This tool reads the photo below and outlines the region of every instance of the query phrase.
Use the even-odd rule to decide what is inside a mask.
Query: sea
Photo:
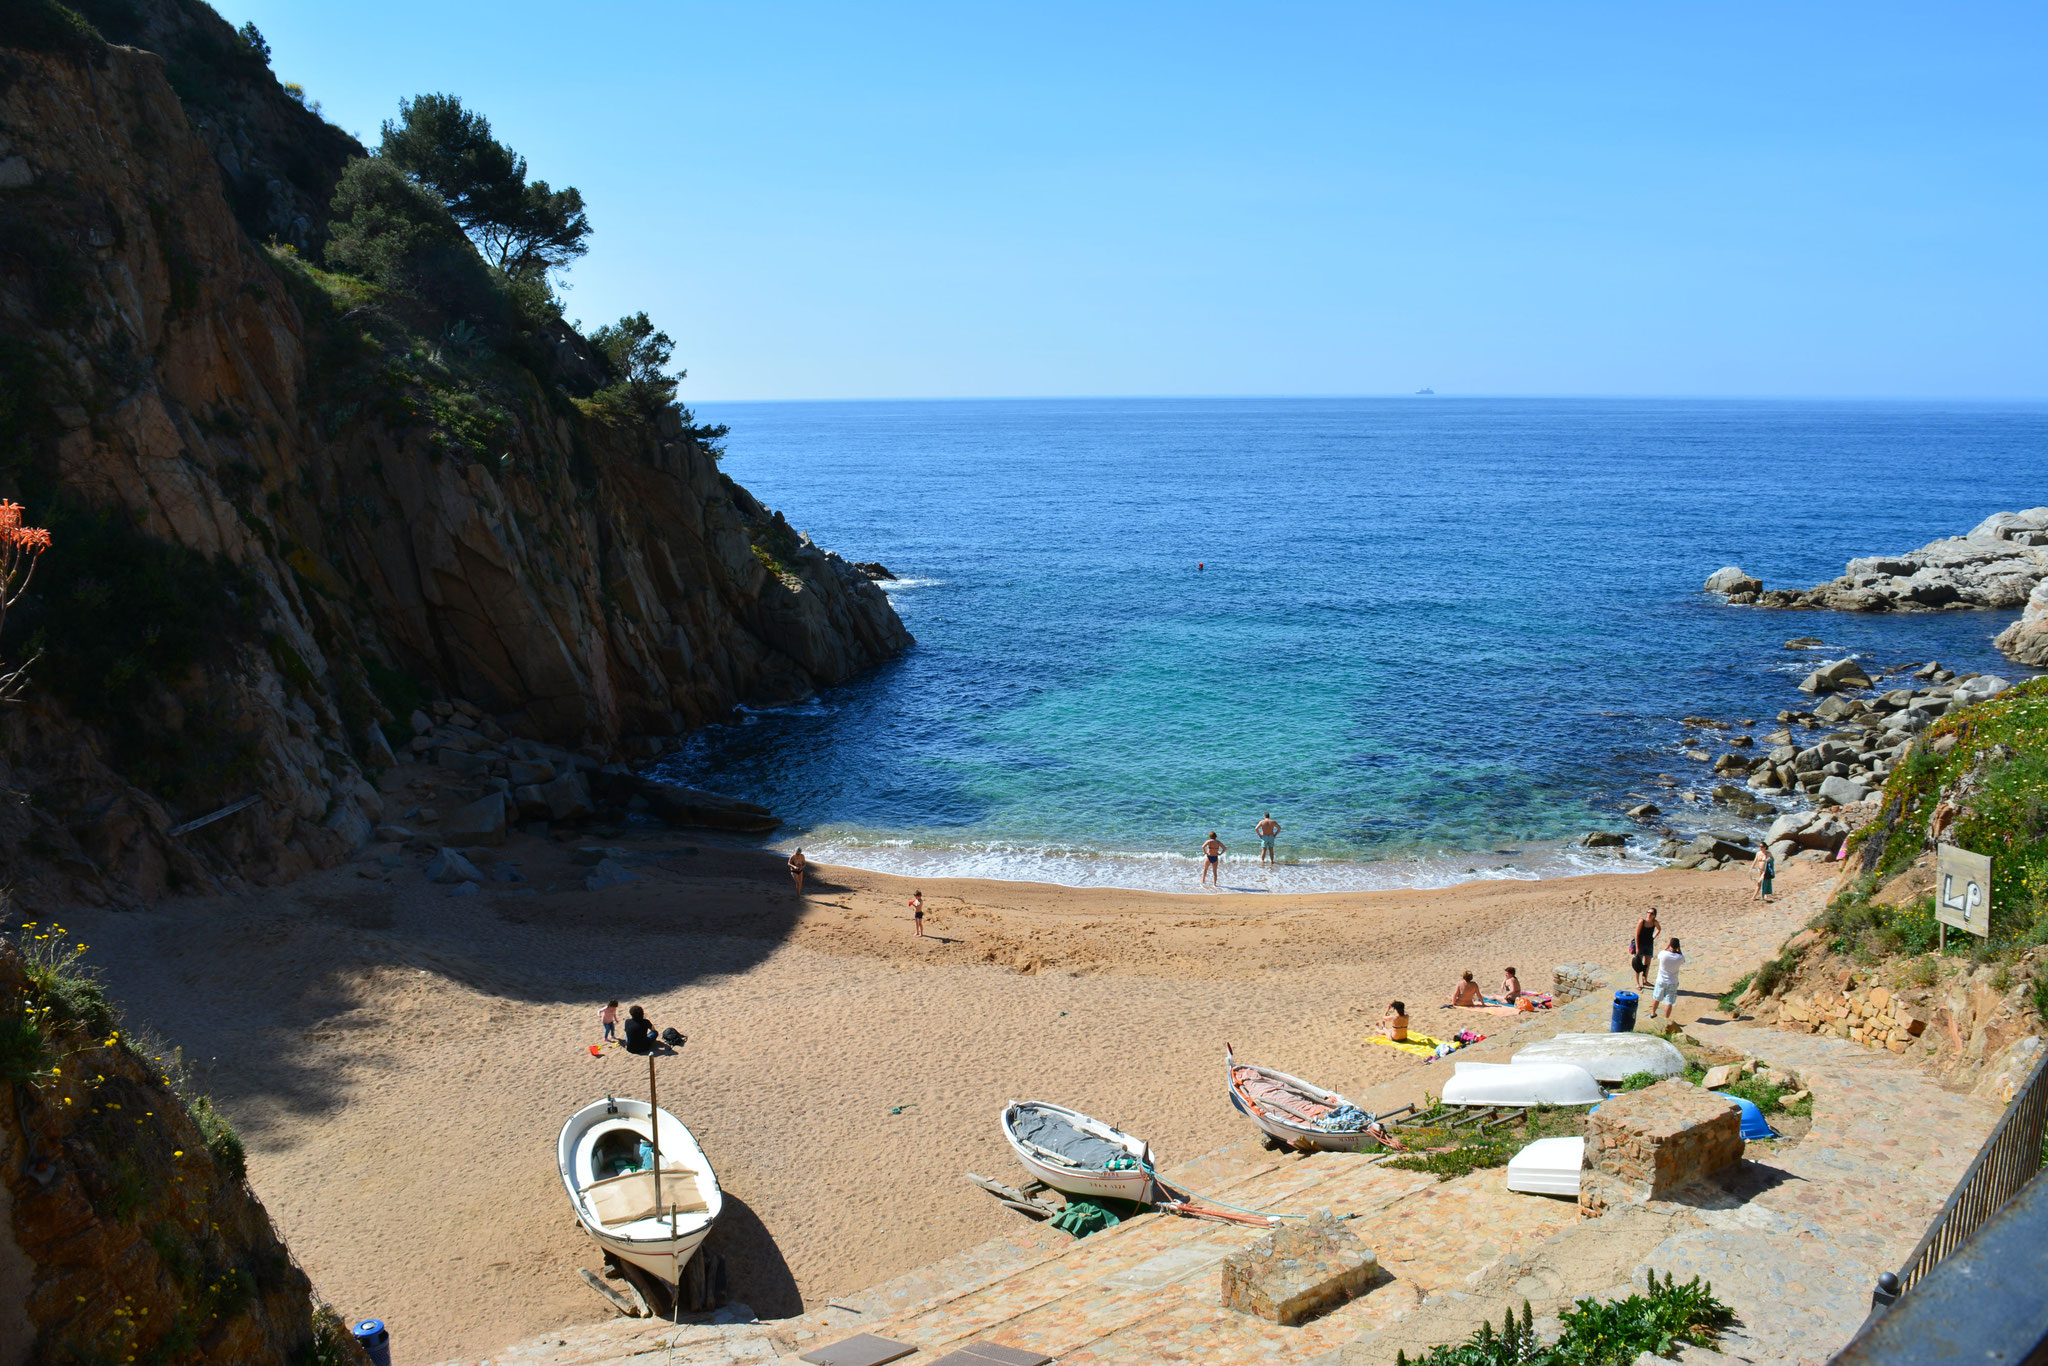
[[[1850,557],[1900,551],[1967,530],[1993,511],[2048,504],[2048,404],[1398,397],[705,403],[698,418],[731,425],[724,468],[821,545],[896,574],[884,587],[918,643],[900,659],[798,706],[743,711],[695,736],[663,765],[667,777],[765,803],[787,822],[774,843],[827,862],[905,873],[1192,891],[1209,831],[1226,842],[1225,889],[1309,893],[1658,867],[1644,840],[1619,857],[1574,845],[1590,829],[1633,829],[1623,809],[1648,799],[1674,831],[1751,828],[1708,796],[1717,779],[1684,755],[1684,716],[1754,721],[1759,742],[1779,711],[1812,705],[1795,686],[1816,661],[1853,655],[1875,669],[1936,659],[1950,669],[2026,676],[1990,645],[2014,611],[1875,615],[1731,608],[1701,588],[1709,573],[1736,564],[1772,587],[1805,587],[1838,575]],[[1253,825],[1268,810],[1282,825],[1276,865],[1259,866]]]

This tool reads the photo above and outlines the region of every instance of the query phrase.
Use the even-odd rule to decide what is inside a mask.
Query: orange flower
[[[0,534],[10,533],[21,524],[22,506],[9,500],[0,500]]]
[[[39,554],[50,547],[52,537],[47,529],[16,526],[7,533],[14,543],[30,553]]]

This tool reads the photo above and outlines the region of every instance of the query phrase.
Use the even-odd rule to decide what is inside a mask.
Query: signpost
[[[1934,914],[1941,925],[1941,946],[1945,951],[1945,930],[1950,925],[1981,936],[1988,936],[1992,878],[1991,857],[1974,853],[1944,842],[1938,848],[1937,883]]]

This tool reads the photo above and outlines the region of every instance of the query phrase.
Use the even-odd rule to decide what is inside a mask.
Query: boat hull
[[[565,1124],[558,1140],[558,1168],[574,1213],[590,1239],[621,1262],[630,1264],[671,1285],[676,1285],[722,1213],[723,1196],[710,1165],[693,1134],[665,1109],[656,1116],[646,1101],[609,1098],[581,1108]],[[680,1205],[679,1192],[699,1207],[607,1226],[592,1203],[593,1145],[598,1137],[613,1130],[643,1138],[658,1136],[663,1180],[674,1183],[664,1202]]]
[[[1363,1131],[1351,1133],[1331,1132],[1297,1124],[1269,1110],[1243,1091],[1236,1076],[1239,1065],[1226,1044],[1225,1064],[1227,1092],[1233,1107],[1250,1119],[1267,1135],[1293,1148],[1321,1151],[1357,1152],[1375,1141]],[[1353,1104],[1342,1095],[1273,1069],[1253,1067],[1257,1071],[1277,1081],[1297,1087],[1334,1107]]]
[[[1155,1196],[1155,1179],[1142,1167],[1125,1170],[1083,1169],[1067,1167],[1041,1158],[1012,1131],[1010,1120],[1019,1103],[1013,1102],[1004,1110],[1001,1129],[1018,1162],[1040,1182],[1065,1194],[1150,1204]],[[1150,1167],[1149,1149],[1141,1140],[1074,1110],[1039,1102],[1029,1102],[1033,1107],[1062,1116],[1080,1125],[1089,1126]]]
[[[1595,1079],[1582,1067],[1565,1063],[1516,1062],[1509,1064],[1459,1062],[1453,1076],[1444,1083],[1441,1099],[1444,1105],[1524,1107],[1544,1104],[1568,1106],[1596,1104],[1605,1097]]]

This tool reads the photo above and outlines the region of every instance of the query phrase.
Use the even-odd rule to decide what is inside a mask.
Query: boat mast
[[[662,1207],[661,1184],[661,1157],[659,1147],[658,1118],[659,1114],[654,1055],[651,1051],[649,1055],[650,1128],[654,1167],[654,1192],[657,1218]]]

